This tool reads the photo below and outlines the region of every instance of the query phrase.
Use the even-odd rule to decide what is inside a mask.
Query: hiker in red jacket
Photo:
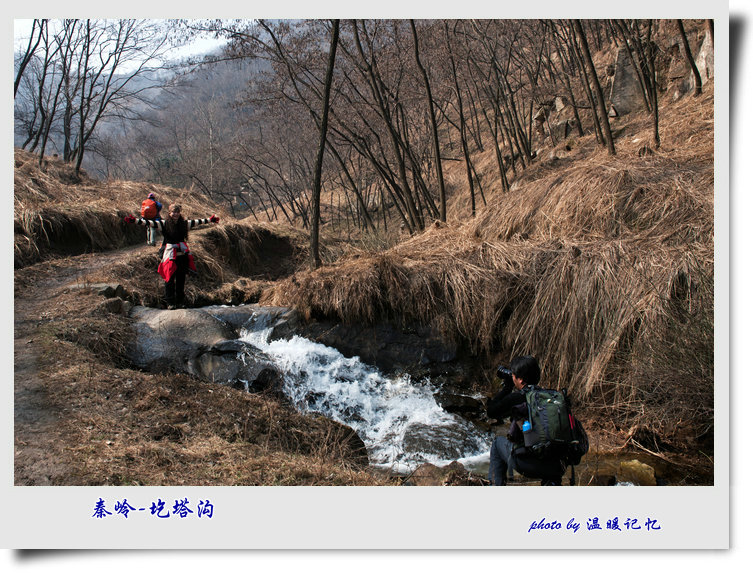
[[[162,258],[157,271],[165,281],[165,297],[168,310],[183,306],[185,279],[189,270],[196,272],[194,260],[186,242],[189,230],[201,225],[219,222],[219,217],[213,215],[208,218],[185,220],[181,214],[181,206],[173,203],[169,208],[168,218],[164,220],[150,220],[129,215],[125,217],[125,222],[159,228],[163,235],[163,242],[161,250]]]
[[[142,218],[152,220],[161,220],[161,214],[162,204],[157,199],[154,193],[150,192],[147,197],[147,199],[142,202],[141,213]],[[157,228],[152,226],[147,226],[147,244],[151,246],[156,246],[156,240]]]

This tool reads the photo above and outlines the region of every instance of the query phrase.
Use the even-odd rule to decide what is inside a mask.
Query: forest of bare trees
[[[193,21],[95,20],[35,21],[27,47],[16,54],[15,123],[17,145],[40,155],[57,153],[66,161],[105,177],[150,181],[193,189],[227,205],[235,215],[288,222],[318,232],[320,202],[329,204],[327,224],[376,233],[396,224],[412,233],[446,217],[447,185],[442,172],[448,162],[461,162],[465,174],[464,193],[470,193],[470,218],[489,195],[473,162],[474,151],[492,149],[496,160],[495,190],[507,191],[513,179],[530,164],[545,139],[556,145],[557,134],[551,127],[540,132],[556,97],[567,105],[576,133],[591,135],[613,155],[615,151],[605,95],[606,70],[595,65],[595,55],[610,45],[626,47],[642,84],[646,111],[654,115],[656,148],[660,145],[657,94],[662,88],[661,61],[668,56],[657,48],[658,34],[687,36],[681,20],[407,20]],[[168,68],[162,59],[178,29],[182,34],[211,33],[228,41],[224,51],[209,55],[205,60]],[[702,90],[700,75],[696,76],[696,91]]]
[[[74,164],[77,171],[81,168],[85,153],[95,148],[103,120],[131,122],[143,119],[140,113],[149,100],[149,91],[158,84],[153,76],[169,46],[166,30],[148,21],[126,20],[107,21],[87,20],[65,20],[51,22],[45,18],[33,21],[28,45],[18,58],[14,83],[16,136],[21,138],[20,147],[39,153],[40,161],[46,153],[60,153],[65,161]]]

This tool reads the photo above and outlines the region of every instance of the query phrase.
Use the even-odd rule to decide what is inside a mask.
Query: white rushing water
[[[456,459],[471,469],[487,462],[491,437],[467,421],[442,409],[434,398],[435,388],[427,381],[415,382],[407,376],[390,378],[356,358],[347,358],[333,348],[296,336],[288,340],[269,340],[270,329],[252,320],[241,333],[241,340],[259,348],[272,358],[285,375],[285,392],[300,411],[318,413],[352,427],[366,444],[371,464],[402,473],[409,472],[425,461],[442,467]]]

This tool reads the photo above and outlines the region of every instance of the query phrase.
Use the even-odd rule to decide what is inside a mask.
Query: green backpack
[[[589,448],[587,435],[581,424],[571,413],[569,401],[565,391],[560,391],[532,386],[525,389],[526,405],[531,428],[523,432],[525,451],[543,458],[558,457],[568,465],[577,465]]]

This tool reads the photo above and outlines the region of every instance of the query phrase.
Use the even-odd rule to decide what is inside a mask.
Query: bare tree
[[[659,89],[656,68],[656,61],[657,49],[655,43],[652,39],[653,25],[653,20],[614,20],[612,23],[636,65],[638,74],[644,93],[644,103],[653,116],[654,138],[654,144],[657,150],[660,146],[658,98]]]
[[[14,99],[15,109],[14,113],[16,122],[23,126],[25,137],[21,148],[35,151],[40,142],[44,148],[50,124],[57,106],[57,102],[60,92],[60,82],[55,82],[53,78],[56,72],[53,64],[58,50],[54,41],[50,42],[49,33],[49,28],[46,23],[40,27],[38,41],[43,47],[34,50],[34,55],[24,67],[28,67],[27,73],[18,75],[17,80],[22,81],[21,96]]]
[[[587,68],[591,76],[591,80],[597,100],[599,114],[600,114],[603,127],[603,131],[609,152],[612,156],[616,154],[610,126],[600,82],[593,61],[585,34],[580,20],[574,20],[573,22]]]
[[[676,19],[676,22],[684,50],[685,55],[692,72],[695,82],[695,89],[694,96],[698,96],[702,94],[702,79],[692,54],[684,27],[681,19]]]
[[[312,269],[318,268],[321,264],[319,249],[319,230],[320,208],[321,180],[322,166],[326,143],[332,79],[338,42],[340,21],[335,19],[332,24],[331,41],[326,76],[324,82],[324,92],[322,100],[322,108],[319,144],[317,154],[312,194],[311,236],[310,249],[311,265]]]
[[[398,126],[399,116],[395,115],[394,110],[398,102],[395,102],[396,92],[389,89],[388,85],[381,73],[374,44],[375,34],[370,38],[366,23],[353,21],[352,26],[353,40],[357,56],[357,69],[366,81],[374,107],[386,130],[389,149],[397,170],[396,178],[384,168],[381,173],[385,176],[396,196],[405,208],[406,220],[412,232],[424,228],[424,222],[418,207],[417,200],[408,179],[408,167],[406,161],[411,159],[404,153],[408,146],[402,137],[401,131]],[[372,159],[377,158],[372,154]]]
[[[442,222],[446,222],[446,193],[443,174],[436,117],[429,78],[425,68],[421,62],[419,51],[419,43],[414,20],[410,19],[410,23],[414,45],[414,54],[416,63],[421,73],[426,91],[428,112],[431,124],[432,136],[432,141],[434,149],[436,173],[439,187],[439,217]]]
[[[135,117],[134,112],[137,104],[146,105],[146,92],[158,83],[150,74],[164,65],[160,58],[166,50],[167,29],[157,21],[133,20],[75,20],[45,21],[37,25],[36,46],[45,43],[41,59],[30,48],[22,62],[25,69],[36,59],[42,72],[37,74],[37,94],[55,95],[45,98],[44,118],[38,125],[37,141],[41,140],[44,151],[54,121],[60,121],[63,138],[63,159],[75,163],[76,171],[80,170],[84,155],[100,123],[107,117]],[[46,36],[50,28],[56,28],[54,49]],[[58,101],[62,102],[62,115],[58,116]]]
[[[555,22],[549,21],[547,23],[560,65],[560,75],[566,88],[570,103],[572,104],[574,118],[579,136],[583,136],[584,132],[582,123],[578,109],[579,108],[571,80],[576,74],[575,70],[576,66],[571,57],[568,57],[568,53],[561,35],[559,28]],[[553,66],[556,75],[558,67]]]
[[[130,105],[137,101],[144,101],[142,96],[151,86],[130,88],[136,78],[140,78],[152,70],[156,59],[165,48],[166,34],[152,23],[134,20],[119,20],[113,23],[86,20],[80,29],[82,36],[82,51],[75,71],[80,89],[76,110],[78,128],[75,149],[75,170],[80,170],[87,143],[106,113],[127,113]]]
[[[444,22],[446,46],[449,59],[453,82],[456,92],[457,110],[459,121],[459,129],[461,144],[465,161],[466,173],[471,201],[471,216],[475,218],[476,212],[475,190],[470,156],[467,142],[465,112],[464,113],[463,97],[458,80],[458,75],[453,52],[453,48],[450,41],[450,33],[447,21]]]
[[[17,93],[19,84],[26,68],[32,58],[42,39],[43,34],[46,33],[48,26],[48,19],[34,19],[27,47],[21,57],[19,62],[14,84],[14,99]]]

